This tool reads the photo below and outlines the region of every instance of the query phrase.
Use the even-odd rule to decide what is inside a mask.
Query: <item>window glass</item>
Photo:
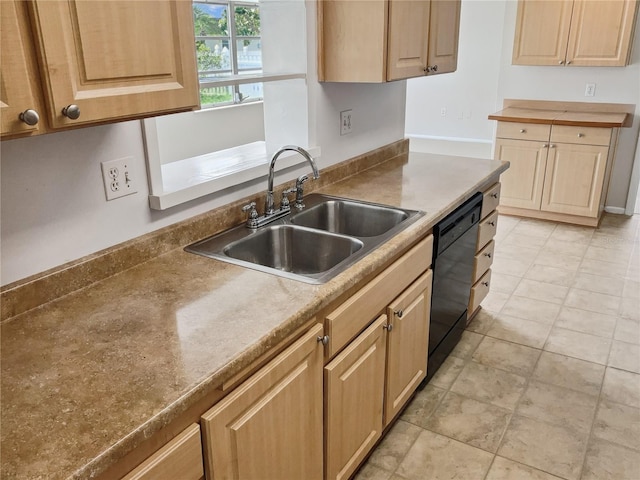
[[[248,86],[239,81],[239,76],[261,74],[263,69],[262,60],[261,28],[260,10],[257,3],[218,0],[214,1],[193,1],[195,40],[199,75],[201,104],[203,108],[262,100],[262,86],[255,84]]]

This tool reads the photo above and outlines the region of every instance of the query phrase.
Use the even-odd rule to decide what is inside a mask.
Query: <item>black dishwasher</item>
[[[433,270],[434,274],[429,341],[427,372],[425,383],[432,377],[458,342],[466,325],[467,308],[471,289],[478,228],[482,204],[482,193],[477,193],[434,227],[434,247]]]

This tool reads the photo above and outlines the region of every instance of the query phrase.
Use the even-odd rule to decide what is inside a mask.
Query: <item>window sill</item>
[[[169,208],[239,184],[267,176],[270,159],[266,152],[265,142],[260,141],[236,147],[165,164],[161,166],[163,185],[163,192],[159,194],[151,194],[149,198],[150,208],[157,210],[164,210]],[[301,164],[306,161],[302,156],[292,152],[285,152],[278,160],[277,166],[279,170]],[[320,156],[320,147],[314,147],[307,150],[314,158]]]

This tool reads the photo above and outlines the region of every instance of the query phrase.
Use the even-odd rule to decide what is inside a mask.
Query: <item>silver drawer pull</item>
[[[488,225],[492,226],[493,227],[495,226],[495,222],[493,221],[489,222],[488,221]]]
[[[584,134],[583,133],[579,133],[578,132],[577,137],[580,138],[584,137]]]
[[[486,257],[491,258],[492,254],[491,256],[491,253],[484,253],[483,255]]]
[[[524,129],[520,129],[519,132],[522,133],[526,133],[526,130]]]
[[[80,116],[80,109],[77,105],[73,104],[67,106],[62,109],[62,114],[68,118],[74,120],[79,118]]]
[[[327,345],[329,342],[329,336],[327,335],[323,335],[325,336],[319,336],[317,337],[317,341],[318,343],[322,343],[323,345]]]
[[[489,282],[481,282],[483,286],[488,287],[489,287]]]
[[[492,198],[497,199],[498,197],[498,193],[494,193],[490,195]]]
[[[383,329],[385,329],[389,332],[391,332],[393,328],[393,325],[391,324],[385,324],[384,326],[383,324]]]
[[[19,119],[26,124],[30,126],[35,126],[39,121],[39,115],[36,110],[31,109],[27,109],[19,114]]]

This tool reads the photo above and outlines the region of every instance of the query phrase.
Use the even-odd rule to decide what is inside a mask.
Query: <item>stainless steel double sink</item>
[[[292,209],[289,214],[266,226],[253,230],[241,225],[188,246],[186,251],[253,269],[312,284],[324,283],[343,271],[419,218],[424,212],[400,208],[319,194],[312,194],[303,198],[306,206],[303,210]]]

